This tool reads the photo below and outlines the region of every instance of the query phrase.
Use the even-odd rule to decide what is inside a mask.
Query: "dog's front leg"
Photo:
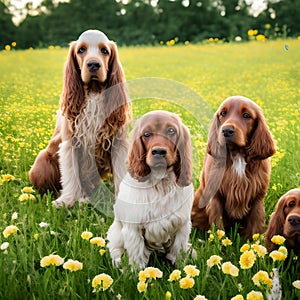
[[[222,205],[220,201],[217,197],[213,197],[210,201],[206,208],[207,216],[208,214],[209,222],[210,226],[215,225],[217,229],[219,229],[224,230],[223,213],[223,209]]]
[[[52,202],[53,206],[57,208],[61,208],[62,206],[71,207],[74,205],[76,199],[82,198],[84,196],[82,192],[78,174],[78,162],[75,151],[73,151],[71,139],[68,139],[61,143],[59,153],[59,159],[61,175],[61,182],[62,186],[61,195],[58,199]]]
[[[146,248],[144,239],[141,228],[138,224],[125,224],[123,227],[122,231],[122,235],[124,240],[124,247],[126,250],[128,255],[129,263],[129,264],[133,266],[136,265],[141,269],[145,268],[149,260],[149,259],[151,252]]]

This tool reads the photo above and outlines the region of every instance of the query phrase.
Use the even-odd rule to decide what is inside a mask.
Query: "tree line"
[[[6,0],[0,0],[0,50],[14,41],[20,49],[32,47],[47,47],[51,45],[67,46],[69,42],[76,39],[81,32],[89,28],[102,30],[113,40],[117,41],[119,45],[153,45],[170,41],[183,42],[199,42],[207,39],[231,41],[236,40],[245,40],[253,38],[257,35],[262,35],[269,39],[281,37],[294,37],[300,35],[300,0],[266,0],[266,9],[255,17],[250,11],[250,5],[244,0],[131,0],[127,1],[117,0],[71,0],[67,2],[59,2],[52,0],[43,0],[38,7],[33,7],[33,3],[28,3],[21,13],[27,17],[17,26],[12,21],[12,11],[18,12],[18,8],[13,8],[13,2]],[[248,29],[253,29],[250,34]]]

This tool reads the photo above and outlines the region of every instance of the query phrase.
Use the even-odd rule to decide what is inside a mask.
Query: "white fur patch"
[[[236,173],[239,177],[241,177],[245,176],[245,172],[246,164],[247,164],[245,160],[241,155],[237,154],[234,158],[233,156],[233,161],[232,168]]]

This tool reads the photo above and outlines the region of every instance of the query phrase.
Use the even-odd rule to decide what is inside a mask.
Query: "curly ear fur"
[[[247,153],[249,158],[262,160],[267,158],[271,156],[275,153],[275,143],[272,136],[270,131],[266,123],[266,121],[263,114],[261,110],[259,110],[257,121],[257,125],[255,129],[251,138],[249,146],[247,148]]]
[[[280,198],[276,206],[275,211],[271,216],[271,217],[266,233],[266,247],[269,252],[275,249],[276,245],[271,242],[272,237],[275,235],[283,235],[284,225],[285,220],[284,211],[285,200],[282,196],[282,198]]]
[[[180,131],[179,133],[180,135],[177,146],[177,161],[175,165],[174,166],[174,170],[176,177],[177,184],[182,187],[184,187],[190,185],[192,181],[192,149],[191,142],[190,133],[188,129],[185,125],[181,124],[180,127]]]
[[[140,126],[136,125],[133,132],[132,137],[133,141],[130,147],[128,156],[127,165],[127,169],[130,175],[134,178],[140,181],[145,181],[148,174],[149,175],[151,171],[151,170],[149,166],[147,165],[146,160],[146,150],[142,141],[142,139],[140,135]]]
[[[85,94],[82,80],[80,75],[80,71],[75,55],[75,50],[76,42],[71,42],[67,60],[65,64],[64,75],[64,82],[63,89],[60,106],[64,116],[68,119],[74,121],[82,109],[85,99]]]

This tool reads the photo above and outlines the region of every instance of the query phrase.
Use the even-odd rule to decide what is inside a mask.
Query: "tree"
[[[3,49],[7,44],[11,44],[15,39],[16,29],[12,22],[12,16],[9,11],[7,6],[4,3],[0,2],[0,26],[1,30],[0,37],[0,49]]]

